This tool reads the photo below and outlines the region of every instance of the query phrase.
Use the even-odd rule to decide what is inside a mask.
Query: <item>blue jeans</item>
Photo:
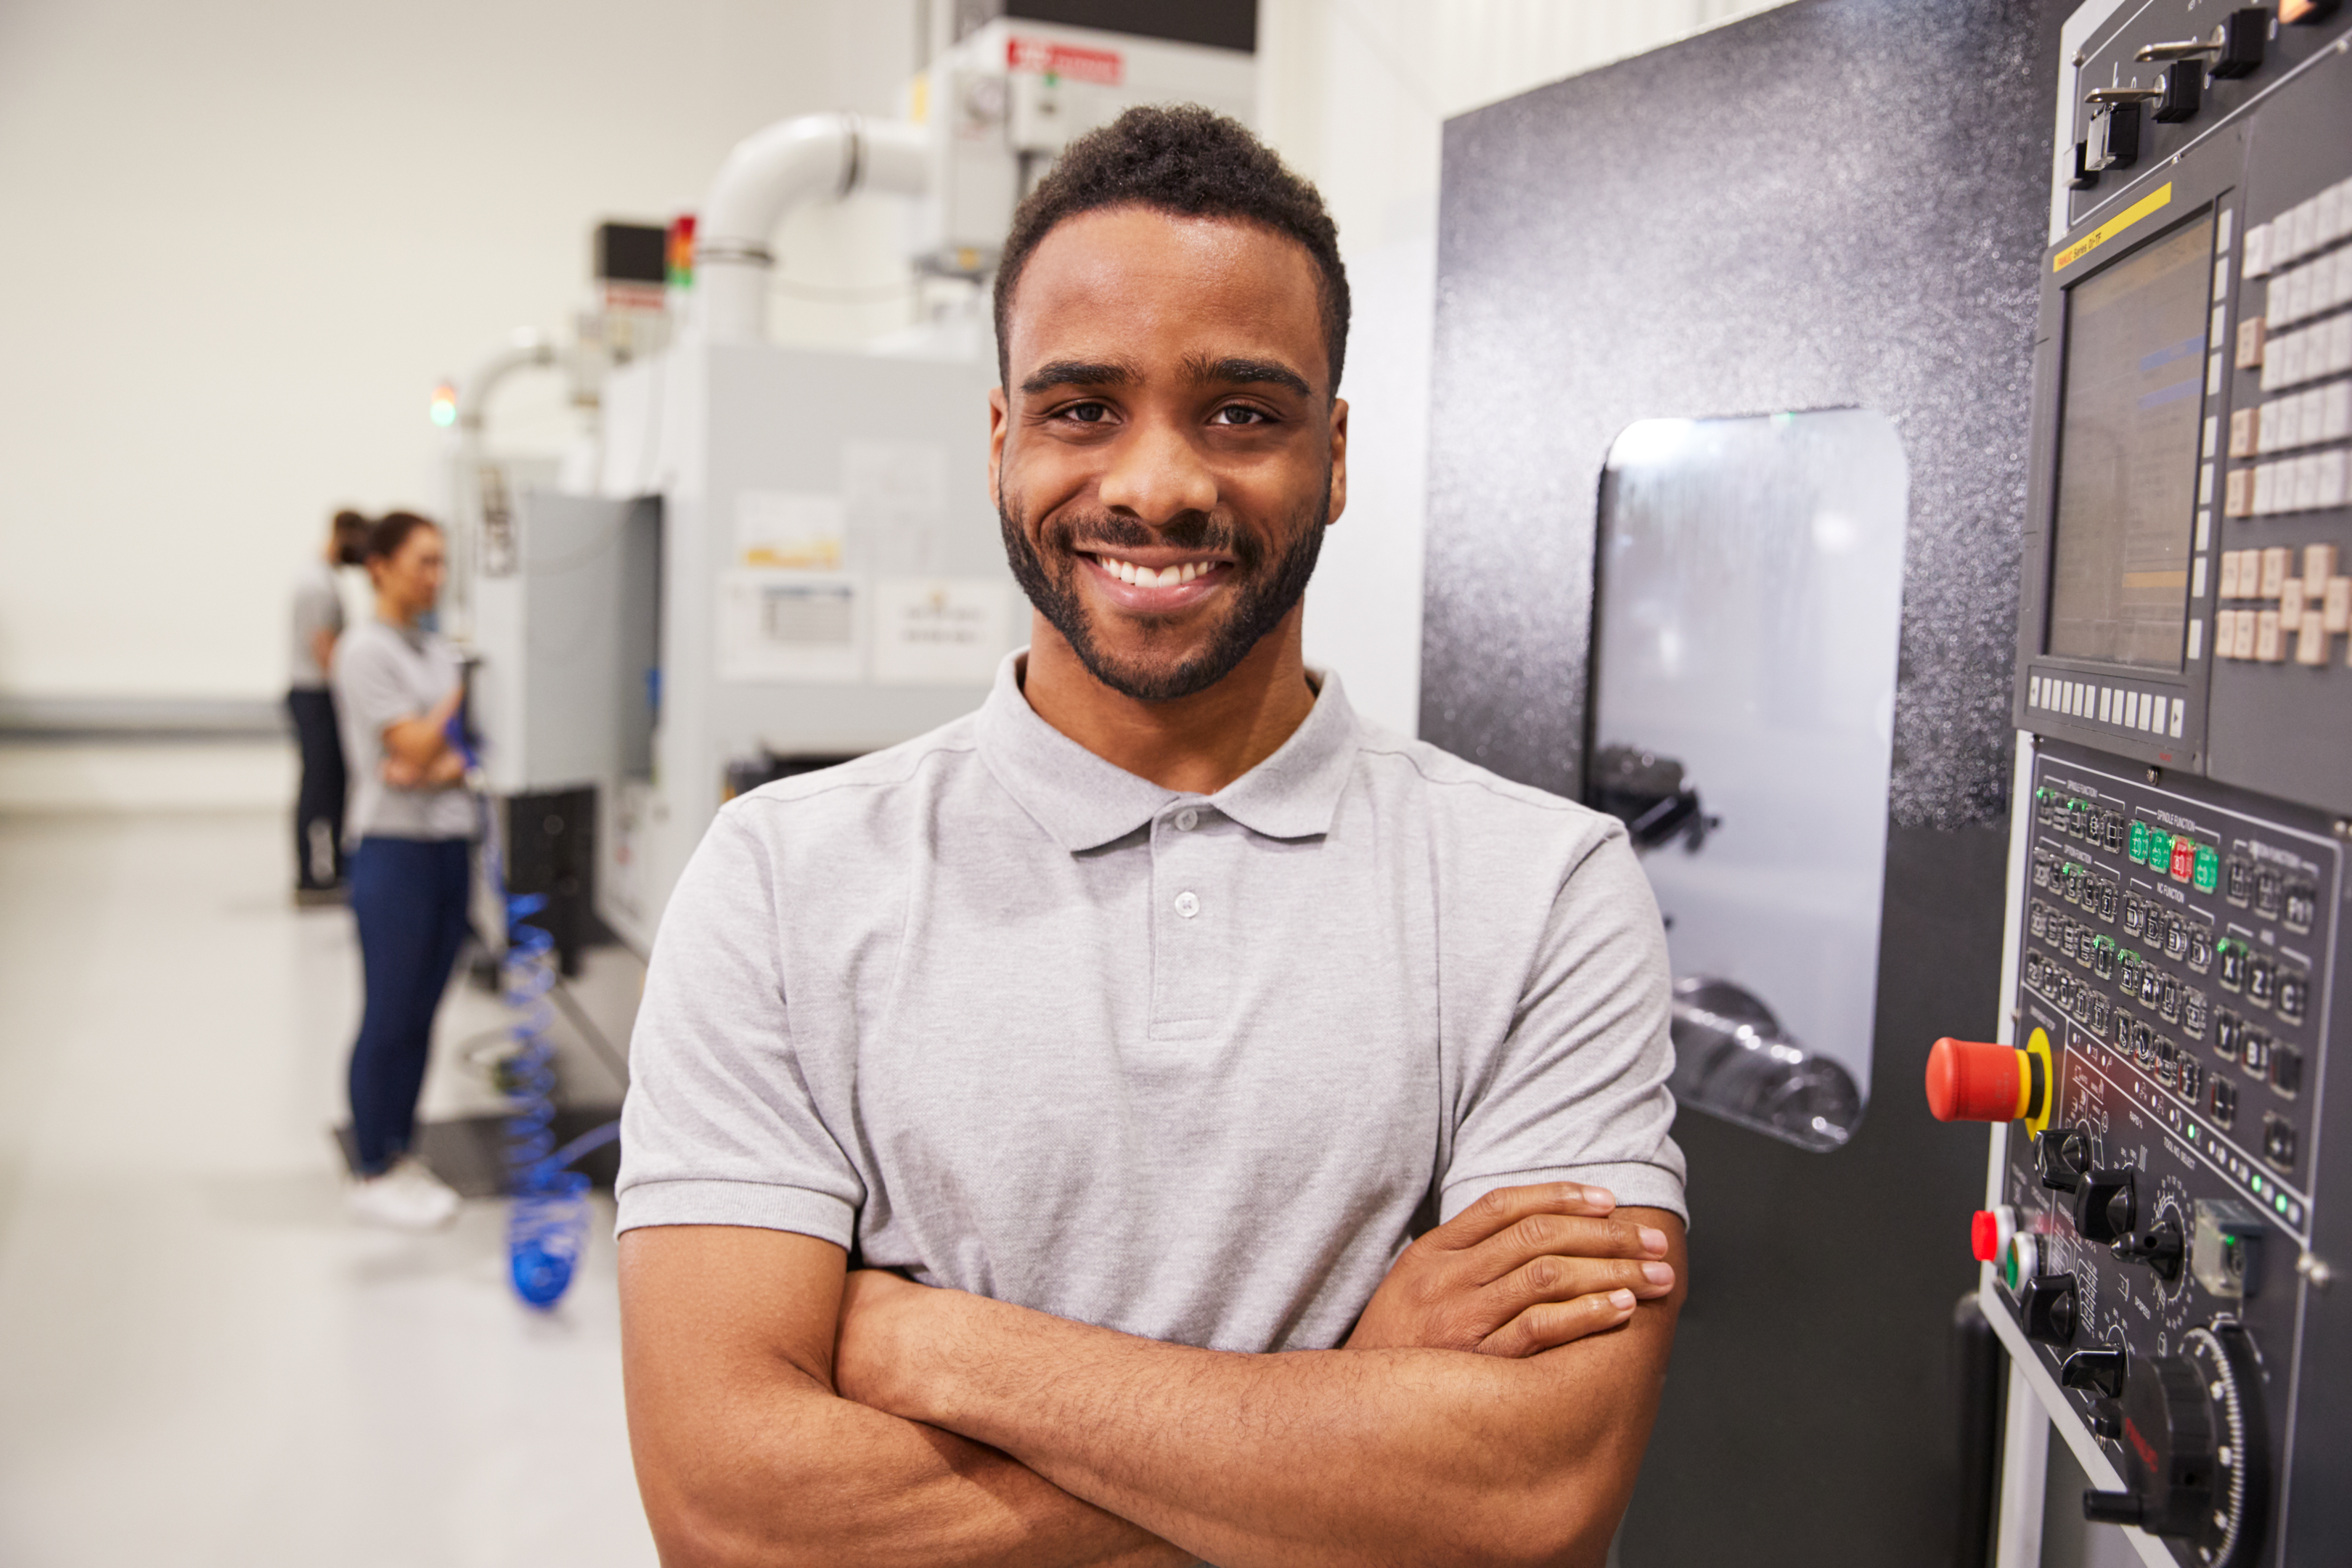
[[[415,840],[370,836],[362,839],[349,860],[349,901],[357,921],[363,965],[366,1003],[350,1065],[350,1100],[360,1168],[363,1174],[377,1174],[412,1145],[416,1105],[427,1064],[433,1019],[468,929],[470,846],[466,840]]]

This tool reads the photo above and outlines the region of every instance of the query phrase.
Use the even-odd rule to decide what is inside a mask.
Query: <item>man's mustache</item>
[[[1255,540],[1223,519],[1202,511],[1186,511],[1153,527],[1135,519],[1109,513],[1056,518],[1044,531],[1045,543],[1066,553],[1097,553],[1107,550],[1163,548],[1229,554],[1243,567],[1255,566],[1262,553]]]

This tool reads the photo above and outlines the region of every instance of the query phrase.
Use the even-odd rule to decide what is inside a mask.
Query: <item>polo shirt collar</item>
[[[1046,723],[1028,704],[1020,686],[1026,648],[1005,656],[978,717],[980,753],[996,778],[1061,847],[1073,853],[1097,847],[1137,831],[1171,803],[1188,797],[1118,768]],[[1350,773],[1359,741],[1358,723],[1335,673],[1318,673],[1318,697],[1308,716],[1276,752],[1203,803],[1255,832],[1279,839],[1307,837],[1328,832]]]

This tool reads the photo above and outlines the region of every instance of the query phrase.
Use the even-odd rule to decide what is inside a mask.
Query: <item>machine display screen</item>
[[[2069,290],[2046,652],[2053,656],[2166,669],[2181,668],[2195,509],[2213,246],[2210,213]]]

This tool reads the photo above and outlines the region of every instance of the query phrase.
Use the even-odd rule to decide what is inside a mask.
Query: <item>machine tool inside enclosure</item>
[[[1937,1110],[1996,1122],[1987,1206],[1976,1218],[1984,1310],[2097,1488],[2083,1501],[2089,1518],[2128,1526],[2147,1562],[2230,1568],[2340,1563],[2349,1527],[2341,1458],[2352,1448],[2352,1316],[2328,1262],[2347,1257],[2347,1098],[2329,1079],[2347,1038],[2346,851],[2352,847],[2352,535],[2347,442],[2352,439],[2352,53],[2334,6],[2222,7],[2172,1],[2084,6],[2068,23],[2036,363],[2034,448],[2014,708],[2021,741],[2012,832],[2005,1046],[1939,1045],[1928,1075]]]

